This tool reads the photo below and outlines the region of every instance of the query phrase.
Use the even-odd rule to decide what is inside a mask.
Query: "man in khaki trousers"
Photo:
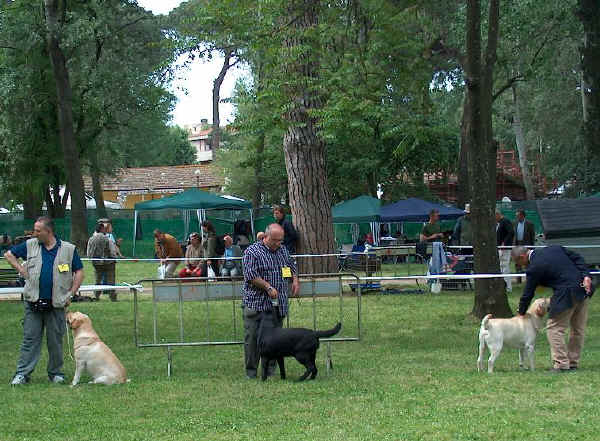
[[[578,369],[584,341],[586,322],[587,324],[589,298],[593,295],[592,281],[587,267],[582,257],[576,253],[560,246],[551,246],[534,250],[528,250],[523,247],[518,246],[513,248],[511,255],[516,264],[526,267],[526,285],[519,303],[519,315],[524,316],[535,293],[535,289],[539,285],[553,288],[553,295],[551,299],[547,329],[548,340],[551,348],[551,355],[553,364],[551,371],[557,373],[573,372]],[[564,341],[569,327],[570,333],[568,344]]]

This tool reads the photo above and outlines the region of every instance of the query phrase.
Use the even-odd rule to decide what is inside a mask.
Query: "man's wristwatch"
[[[269,292],[274,289],[273,286],[269,286],[266,290],[268,292]]]

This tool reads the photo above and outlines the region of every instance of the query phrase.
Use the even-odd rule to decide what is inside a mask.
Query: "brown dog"
[[[69,325],[72,328],[74,337],[74,352],[76,364],[76,369],[72,383],[73,386],[77,385],[83,371],[87,370],[94,379],[89,383],[97,383],[109,385],[128,382],[125,369],[119,360],[109,348],[102,342],[97,334],[92,327],[90,318],[85,314],[77,311],[67,313],[66,318]]]

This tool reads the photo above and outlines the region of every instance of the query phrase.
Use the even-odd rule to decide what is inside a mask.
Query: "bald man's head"
[[[277,223],[273,223],[268,226],[265,231],[265,236],[263,242],[267,247],[273,251],[275,251],[280,248],[282,242],[284,237],[284,231],[282,227]]]

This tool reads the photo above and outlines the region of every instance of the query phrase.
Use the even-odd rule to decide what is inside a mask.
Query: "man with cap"
[[[92,263],[95,273],[95,281],[97,285],[114,285],[116,277],[115,270],[116,264],[114,258],[116,257],[114,250],[111,246],[110,240],[105,233],[106,224],[99,221],[96,225],[95,231],[88,241],[86,254],[88,258],[93,259]],[[116,291],[112,290],[106,290],[102,292],[110,297],[111,301],[117,301]],[[101,291],[96,291],[95,294],[96,299],[99,300]]]
[[[113,228],[111,219],[107,218],[101,218],[96,222],[104,224],[104,231],[106,236],[109,240],[110,248],[111,246],[111,251],[114,256],[122,258],[123,256],[120,250],[120,242],[122,242],[122,239],[116,240],[113,233]]]

